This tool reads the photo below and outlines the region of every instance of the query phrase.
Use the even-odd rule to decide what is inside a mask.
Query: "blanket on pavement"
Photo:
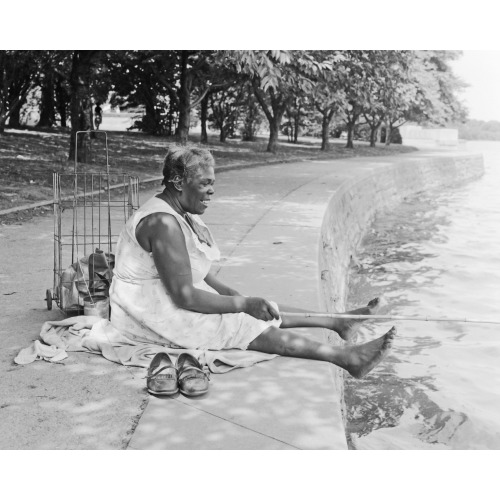
[[[273,359],[276,355],[247,350],[232,349],[215,351],[207,350],[181,349],[175,349],[154,343],[139,343],[128,338],[117,330],[108,320],[95,316],[75,316],[59,321],[48,321],[43,324],[40,334],[41,341],[36,339],[31,346],[21,350],[14,360],[18,364],[28,364],[36,360],[42,360],[59,363],[68,357],[68,352],[88,352],[101,355],[110,361],[127,366],[134,366],[147,368],[155,354],[159,352],[166,352],[175,358],[183,352],[188,352],[197,358],[202,365],[206,365],[212,373],[224,373],[233,369],[251,366],[258,362]]]

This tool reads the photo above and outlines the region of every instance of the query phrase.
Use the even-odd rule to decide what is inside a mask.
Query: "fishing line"
[[[284,312],[283,315],[293,318],[308,318],[321,317],[347,319],[372,320],[410,321],[444,322],[478,323],[481,324],[500,324],[500,321],[484,320],[464,318],[449,318],[425,316],[408,316],[386,315],[362,315],[354,314],[332,313],[292,313]]]

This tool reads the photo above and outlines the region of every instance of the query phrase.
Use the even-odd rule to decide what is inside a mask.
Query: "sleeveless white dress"
[[[199,313],[180,308],[174,304],[160,279],[152,256],[139,245],[135,235],[137,225],[145,217],[154,213],[168,213],[176,217],[183,232],[190,260],[194,287],[213,293],[218,293],[203,280],[210,270],[212,263],[220,259],[220,252],[212,236],[212,246],[200,241],[186,220],[161,199],[153,197],[142,206],[130,217],[120,235],[116,249],[114,274],[110,290],[111,320],[112,325],[132,340],[153,343],[175,348],[219,350],[235,348],[245,350],[254,339],[271,326],[279,326],[282,320],[262,321],[244,313],[212,314]],[[211,234],[206,226],[197,215],[190,215],[193,219]]]

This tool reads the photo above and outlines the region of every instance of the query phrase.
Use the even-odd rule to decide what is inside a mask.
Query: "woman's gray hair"
[[[178,175],[182,179],[188,180],[193,178],[194,176],[201,168],[214,167],[215,163],[213,156],[208,149],[176,145],[171,145],[168,148],[164,163],[163,174],[164,178],[162,184],[166,186],[168,182],[172,182]]]

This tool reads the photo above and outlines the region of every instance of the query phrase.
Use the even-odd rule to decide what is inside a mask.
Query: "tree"
[[[6,121],[14,113],[19,111],[28,94],[35,86],[35,77],[38,73],[39,69],[39,62],[37,58],[37,51],[21,51],[5,50],[0,52],[0,133],[4,132]]]
[[[201,51],[178,51],[180,70],[179,87],[175,95],[179,110],[179,117],[178,126],[176,134],[181,144],[185,144],[188,139],[190,125],[191,111],[197,104],[199,104],[209,89],[207,85],[200,94],[199,98],[193,102],[191,99],[191,94],[195,85],[201,81],[200,74],[206,67],[206,54]]]
[[[331,123],[334,117],[343,118],[344,116],[343,110],[347,104],[347,98],[345,90],[341,84],[343,79],[339,77],[339,73],[347,71],[342,63],[345,58],[341,51],[322,51],[316,53],[316,57],[323,57],[323,62],[329,65],[319,74],[319,79],[313,90],[312,98],[315,107],[321,116],[321,135],[322,139],[321,148],[322,151],[328,151],[330,148],[329,140]]]
[[[52,127],[55,123],[56,119],[55,112],[55,76],[53,72],[49,70],[45,70],[40,82],[41,88],[40,117],[37,127]]]
[[[191,113],[203,100],[207,93],[226,88],[236,79],[236,75],[226,67],[224,57],[222,52],[212,51],[176,51],[179,62],[180,74],[177,88],[175,93],[179,111],[179,117],[178,126],[176,134],[182,144],[187,141],[189,132]]]
[[[21,111],[28,101],[28,96],[33,94],[33,91],[30,91],[29,93],[23,96],[18,105],[13,108],[8,119],[9,123],[9,128],[21,128]]]
[[[211,113],[208,118],[220,132],[220,142],[225,142],[226,138],[234,134],[241,111],[239,111],[244,101],[245,95],[241,87],[229,86],[217,92],[214,91],[210,92],[210,107]]]
[[[343,93],[345,97],[345,103],[342,110],[347,131],[347,139],[346,148],[353,148],[353,141],[355,128],[367,105],[370,95],[373,79],[375,78],[374,67],[374,59],[377,55],[369,53],[379,51],[343,51],[343,58],[338,66],[337,77],[338,87]]]
[[[414,55],[411,69],[417,89],[416,104],[412,110],[412,119],[423,122],[427,121],[437,125],[444,125],[449,122],[466,120],[467,111],[457,96],[467,85],[454,74],[449,62],[461,56],[461,51],[414,51]]]
[[[166,128],[170,128],[175,113],[177,124],[176,135],[182,144],[188,140],[192,110],[201,104],[208,92],[226,84],[224,68],[219,65],[215,51],[193,50],[175,50],[173,51],[130,51],[121,55],[114,55],[120,62],[113,64],[113,89],[117,94],[117,101],[123,99],[125,105],[144,104],[146,115],[138,124],[141,129],[149,133],[165,133],[165,123],[170,122]],[[128,78],[122,78],[125,70]],[[206,111],[207,100],[203,105]]]
[[[173,51],[149,51],[112,51],[107,54],[107,77],[111,83],[109,87],[113,94],[112,103],[123,108],[129,108],[144,107],[145,114],[135,122],[134,127],[152,135],[172,134],[178,111],[176,103],[175,89],[178,76],[177,60]]]
[[[415,92],[414,87],[410,80],[409,65],[412,56],[410,51],[387,51],[370,51],[369,56],[372,62],[371,78],[367,82],[367,92],[364,104],[363,115],[370,130],[370,146],[374,148],[378,132],[383,122],[387,121],[388,139],[389,141],[396,121],[404,115],[412,104]]]
[[[386,145],[390,144],[394,130],[408,121],[412,121],[417,123],[443,125],[450,121],[464,119],[466,112],[463,106],[458,99],[457,94],[465,85],[454,75],[448,62],[459,56],[461,52],[455,51],[393,51],[400,53],[396,55],[397,60],[391,63],[392,73],[385,80],[386,84],[383,90],[384,119],[386,126]]]
[[[87,160],[87,153],[88,139],[87,134],[76,134],[80,131],[87,131],[93,129],[92,122],[91,83],[93,66],[97,61],[100,51],[77,51],[73,52],[70,78],[71,100],[71,128],[69,157],[70,161],[75,159],[75,151],[78,150],[77,161],[84,162]]]
[[[70,62],[70,51],[2,51],[3,67],[3,88],[7,96],[7,103],[3,102],[9,107],[8,115],[10,127],[15,127],[20,125],[21,108],[27,103],[28,94],[30,98],[30,105],[38,105],[40,112],[40,119],[37,126],[49,127],[55,124],[56,118],[56,108],[60,113],[61,121],[65,124],[68,109],[69,99],[68,87],[66,82],[69,78]],[[4,125],[6,119],[4,115]]]
[[[71,51],[44,51],[40,53],[40,71],[37,76],[36,83],[40,90],[40,99],[39,103],[40,113],[40,119],[36,127],[52,127],[56,122],[58,111],[62,126],[66,126],[68,106],[70,102],[68,85],[71,68]]]
[[[201,133],[200,142],[204,144],[208,144],[208,133],[207,129],[208,115],[209,100],[212,92],[208,91],[200,102],[200,111]]]
[[[224,142],[226,137],[234,133],[239,116],[245,93],[245,79],[222,64],[218,56],[214,54],[211,59],[211,63],[205,74],[206,80],[210,82],[210,87],[206,92],[202,91],[205,95],[200,102],[201,142],[208,143],[207,122],[209,121],[213,122],[220,132],[220,141]],[[212,113],[209,115],[209,105]]]
[[[283,125],[287,132],[289,142],[296,144],[298,139],[301,128],[305,126],[307,122],[307,115],[309,114],[311,107],[310,99],[308,95],[303,92],[297,92],[288,102],[285,111],[287,122]]]
[[[67,121],[69,113],[69,109],[71,101],[70,96],[70,90],[68,81],[62,74],[58,73],[55,79],[55,95],[56,105],[57,111],[59,115],[60,123],[61,127],[65,128],[67,125]]]
[[[242,108],[242,116],[243,114],[242,124],[240,129],[243,142],[244,141],[255,141],[260,127],[263,120],[261,109],[251,87],[248,83],[241,88],[244,93]]]
[[[256,97],[268,121],[270,133],[267,151],[274,153],[276,149],[281,121],[287,106],[297,92],[302,91],[310,94],[312,90],[316,76],[325,66],[314,58],[313,54],[303,51],[292,51],[262,50],[260,51],[228,51],[224,54],[238,72],[248,75],[251,79],[252,86]]]

